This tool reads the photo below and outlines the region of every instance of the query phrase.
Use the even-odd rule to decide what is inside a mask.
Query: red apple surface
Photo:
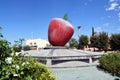
[[[61,18],[53,18],[50,22],[48,30],[48,39],[50,43],[54,46],[63,46],[69,41],[72,36],[74,32],[74,29],[72,25],[67,21]]]

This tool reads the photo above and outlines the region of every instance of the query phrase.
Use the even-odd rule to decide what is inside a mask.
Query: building
[[[25,41],[25,45],[26,45],[30,46],[32,50],[36,50],[37,49],[38,50],[46,47],[50,45],[50,44],[47,40],[41,39],[26,39]]]

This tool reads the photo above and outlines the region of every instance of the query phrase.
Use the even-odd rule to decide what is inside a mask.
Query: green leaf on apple
[[[63,18],[64,20],[68,20],[68,14],[66,13]]]

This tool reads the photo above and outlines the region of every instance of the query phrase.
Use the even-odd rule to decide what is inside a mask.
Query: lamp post
[[[78,26],[78,39],[80,36],[80,30],[81,26]]]

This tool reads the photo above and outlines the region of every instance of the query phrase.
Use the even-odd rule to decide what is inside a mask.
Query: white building
[[[41,49],[46,47],[51,44],[46,40],[42,39],[26,39],[25,44],[31,47],[32,48]]]

